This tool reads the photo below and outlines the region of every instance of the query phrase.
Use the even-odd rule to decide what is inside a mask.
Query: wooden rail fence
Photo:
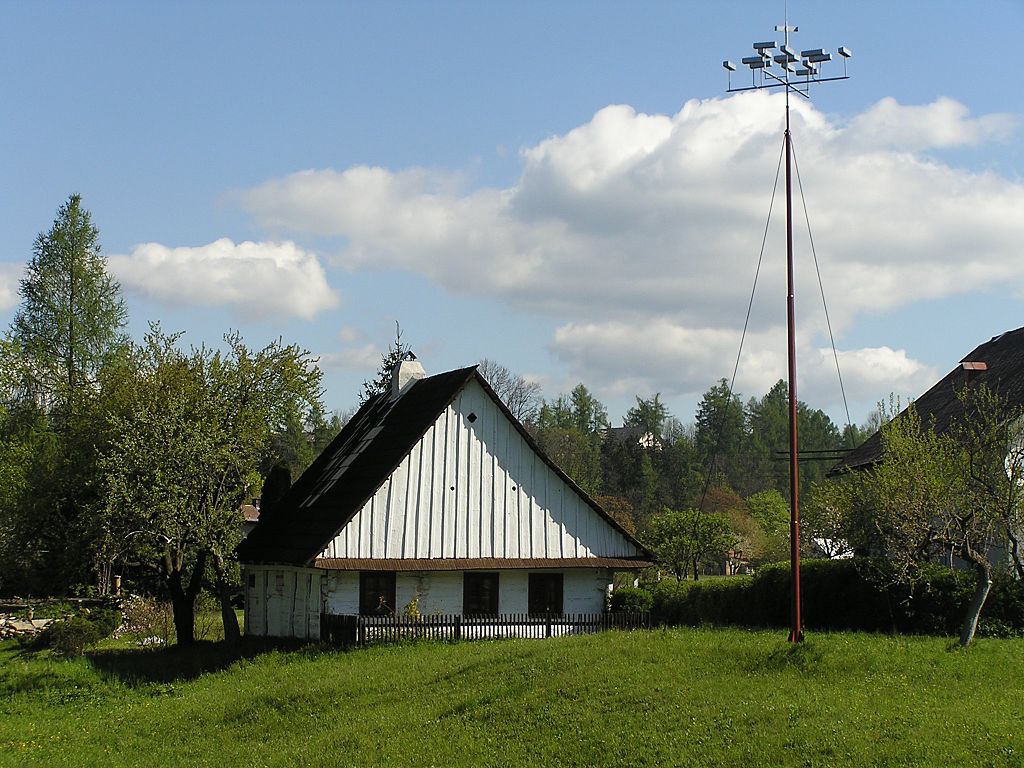
[[[614,629],[627,630],[651,628],[650,613],[616,613],[541,615],[521,614],[483,615],[426,615],[419,617],[342,615],[322,613],[320,618],[321,638],[328,642],[349,647],[393,643],[418,639],[454,641],[474,639],[519,638],[543,638],[566,635],[587,634]]]

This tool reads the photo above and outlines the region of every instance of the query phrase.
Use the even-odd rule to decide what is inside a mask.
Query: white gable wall
[[[479,384],[473,379],[426,433],[391,476],[319,556],[331,558],[527,558],[629,557],[639,555],[638,549],[587,504],[536,453]]]

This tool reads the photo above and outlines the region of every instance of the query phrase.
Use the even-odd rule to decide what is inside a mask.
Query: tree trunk
[[[223,559],[220,555],[214,554],[213,559],[216,576],[216,587],[220,603],[225,643],[234,644],[240,641],[241,635],[239,624],[231,602],[231,586],[227,578],[226,566]]]
[[[973,597],[968,606],[960,634],[960,645],[966,647],[971,643],[975,635],[981,611],[992,586],[992,567],[987,563],[978,559],[973,561],[974,568],[978,579],[978,583]]]
[[[204,550],[198,557],[187,587],[183,585],[184,576],[180,567],[167,570],[167,577],[168,586],[171,598],[176,635],[176,644],[181,645],[192,645],[195,641],[195,602],[201,587],[202,575],[205,568],[206,554]],[[165,556],[165,562],[171,558]]]
[[[698,562],[697,558],[693,558],[693,581],[697,581],[699,577],[698,574]]]
[[[180,588],[171,590],[171,597],[177,645],[185,646],[195,643],[195,607],[194,600],[187,597],[186,592]],[[177,580],[180,583],[180,576]]]
[[[1008,530],[1008,536],[1010,544],[1011,557],[1018,579],[1024,580],[1024,564],[1021,559],[1019,541],[1011,526]]]

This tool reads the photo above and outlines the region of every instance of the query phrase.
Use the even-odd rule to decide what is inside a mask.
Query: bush
[[[626,586],[617,588],[612,592],[610,605],[613,612],[643,613],[651,611],[653,602],[653,594],[648,590]]]
[[[123,602],[124,622],[118,633],[137,636],[141,640],[156,638],[158,643],[165,644],[170,641],[173,631],[173,613],[170,603],[157,601],[153,598],[136,595],[132,595]]]
[[[845,560],[805,560],[801,567],[802,616],[808,630],[897,631],[912,634],[956,635],[976,584],[973,573],[934,565],[925,567],[922,580],[911,587],[894,584],[887,560],[860,558]],[[790,620],[791,582],[788,562],[761,567],[753,577],[733,577],[711,581],[658,583],[653,590],[652,613],[656,623],[668,625],[692,625],[708,624],[756,627],[788,627]],[[1006,636],[1024,633],[1024,584],[1004,574],[996,579],[982,613],[979,633],[991,636]]]
[[[665,580],[655,585],[652,594],[652,618],[655,623],[671,625],[692,625],[700,623],[687,597],[693,582],[685,581]]]
[[[68,658],[73,658],[81,656],[86,648],[95,644],[102,638],[100,631],[94,623],[81,616],[75,616],[65,620],[55,621],[48,625],[38,637],[37,642],[38,647],[48,648],[56,654]]]
[[[122,625],[122,616],[120,612],[113,608],[95,608],[80,615],[94,625],[99,633],[101,639],[111,636]]]

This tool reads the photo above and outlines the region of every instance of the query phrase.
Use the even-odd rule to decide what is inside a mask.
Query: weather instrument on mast
[[[740,62],[751,70],[751,86],[733,87],[731,77],[738,67],[730,60],[723,61],[723,66],[728,72],[728,93],[776,88],[785,88],[785,162],[787,262],[787,319],[789,426],[791,577],[791,623],[789,640],[794,643],[803,640],[803,624],[801,612],[799,487],[796,372],[795,315],[792,214],[791,169],[792,142],[789,113],[789,95],[791,91],[809,99],[810,86],[829,82],[848,79],[846,65],[853,52],[841,45],[836,52],[843,61],[843,75],[822,77],[821,66],[833,60],[832,54],[821,48],[803,50],[798,54],[790,45],[790,34],[798,32],[798,27],[790,25],[775,26],[775,31],[783,34],[782,45],[773,40],[753,43],[755,55],[742,58]]]

